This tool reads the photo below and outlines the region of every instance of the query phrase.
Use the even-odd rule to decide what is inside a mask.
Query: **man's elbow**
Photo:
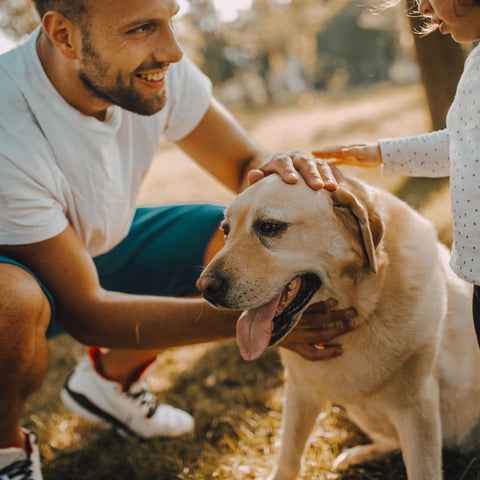
[[[79,342],[85,345],[90,346],[103,347],[108,336],[108,332],[105,331],[104,315],[102,313],[102,301],[103,293],[100,291],[88,298],[83,298],[79,301],[65,306],[59,305],[56,314],[56,321],[64,330]]]

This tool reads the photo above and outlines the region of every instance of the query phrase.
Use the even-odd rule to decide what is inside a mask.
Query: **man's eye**
[[[152,24],[150,23],[146,23],[148,24],[141,25],[129,31],[128,33],[132,34],[137,33],[144,33],[148,32],[154,28]]]
[[[224,233],[225,238],[227,238],[230,231],[230,229],[229,225],[225,224],[223,225],[221,226],[223,227],[221,227]]]

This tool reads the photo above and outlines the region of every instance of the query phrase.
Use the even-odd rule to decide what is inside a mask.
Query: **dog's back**
[[[359,284],[358,290],[349,292],[350,297],[343,300],[342,308],[354,304],[358,312],[357,329],[340,340],[344,348],[344,354],[333,362],[311,363],[287,351],[282,352],[282,359],[287,369],[304,370],[311,383],[312,375],[318,378],[318,388],[328,392],[331,400],[345,407],[354,421],[371,436],[377,430],[383,434],[394,433],[382,419],[378,406],[382,401],[382,389],[393,390],[406,397],[415,387],[415,368],[410,370],[413,357],[421,356],[426,369],[433,369],[433,376],[438,380],[443,444],[447,447],[458,447],[465,451],[480,444],[480,353],[473,326],[471,303],[473,287],[456,276],[449,266],[449,251],[439,243],[433,225],[402,201],[384,190],[373,188],[353,179],[346,180],[368,208],[374,208],[384,223],[384,237],[376,252],[379,268],[373,285]],[[371,416],[370,407],[376,412]]]
[[[222,289],[213,289],[215,302],[224,307],[249,310],[242,323],[242,345],[255,346],[261,355],[269,341],[259,342],[245,334],[256,329],[259,318],[262,332],[284,336],[296,319],[288,315],[264,319],[265,311],[273,317],[281,295],[301,283],[298,295],[302,296],[312,276],[318,278],[317,286],[310,303],[336,298],[339,308],[355,307],[354,330],[337,339],[344,351],[341,356],[323,362],[311,362],[288,350],[280,351],[287,373],[281,455],[272,479],[283,480],[296,478],[305,442],[318,414],[331,401],[344,406],[353,420],[373,442],[348,449],[334,461],[333,469],[344,470],[351,466],[379,459],[398,448],[402,450],[409,480],[438,480],[442,478],[442,446],[468,448],[476,444],[480,417],[480,352],[476,343],[471,310],[471,286],[457,278],[448,265],[448,251],[439,244],[433,225],[393,195],[349,178],[342,179],[336,192],[312,191],[301,179],[296,185],[287,185],[273,175],[250,187],[235,200],[226,213],[229,236],[226,246],[213,260],[201,277],[206,292],[221,279]],[[285,297],[298,305],[296,293]]]

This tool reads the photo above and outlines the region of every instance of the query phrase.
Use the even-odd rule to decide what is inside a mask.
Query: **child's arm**
[[[330,164],[370,167],[378,166],[383,164],[385,173],[390,174],[413,176],[440,177],[449,176],[449,134],[447,130],[444,130],[421,135],[392,139],[379,140],[378,143],[335,146],[318,149],[312,152],[316,157],[328,159]]]
[[[341,146],[333,146],[321,148],[311,152],[316,157],[324,159],[328,159],[328,163],[332,165],[346,165],[368,167],[375,167],[382,164],[382,156],[379,144],[377,143],[371,143],[369,144],[357,144]]]
[[[425,134],[401,138],[380,140],[379,145],[381,150],[384,166],[384,173],[388,174],[424,177],[446,177],[450,175],[450,162],[449,151],[450,137],[447,129]]]

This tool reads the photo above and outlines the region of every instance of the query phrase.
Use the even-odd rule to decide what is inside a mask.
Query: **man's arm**
[[[87,345],[126,349],[159,349],[233,338],[238,312],[216,309],[202,299],[139,295],[134,295],[104,290],[100,285],[94,263],[73,228],[69,226],[62,233],[51,239],[30,245],[10,246],[0,246],[0,253],[18,261],[34,271],[56,300],[56,320],[77,340]],[[346,331],[346,326],[332,325],[326,328],[325,324],[345,315],[342,310],[333,315],[328,313],[329,309],[326,305],[315,319],[310,318],[303,326],[290,334],[282,345],[312,360],[330,358],[340,353],[339,347],[323,350],[313,348],[314,343],[327,342]]]
[[[55,298],[56,306],[56,318],[63,328],[82,343],[113,348],[131,348],[154,349],[211,341],[234,336],[236,314],[215,309],[201,299],[191,299],[133,295],[117,292],[106,291],[100,286],[95,266],[90,256],[72,227],[68,226],[62,233],[51,239],[30,245],[0,247],[1,253],[17,260],[35,272],[42,282]]]
[[[337,182],[328,164],[308,154],[301,152],[282,153],[273,155],[268,154],[258,147],[238,121],[216,100],[212,99],[209,108],[200,123],[191,133],[176,143],[197,162],[228,187],[237,193],[264,176],[273,173],[279,174],[286,183],[296,183],[299,174],[302,176],[313,189],[326,188],[332,190],[336,188]]]
[[[191,133],[176,143],[199,164],[235,193],[242,191],[246,186],[246,175],[248,171],[259,166],[269,158],[268,154],[260,149],[237,120],[216,100],[212,99],[210,106],[199,124]]]

